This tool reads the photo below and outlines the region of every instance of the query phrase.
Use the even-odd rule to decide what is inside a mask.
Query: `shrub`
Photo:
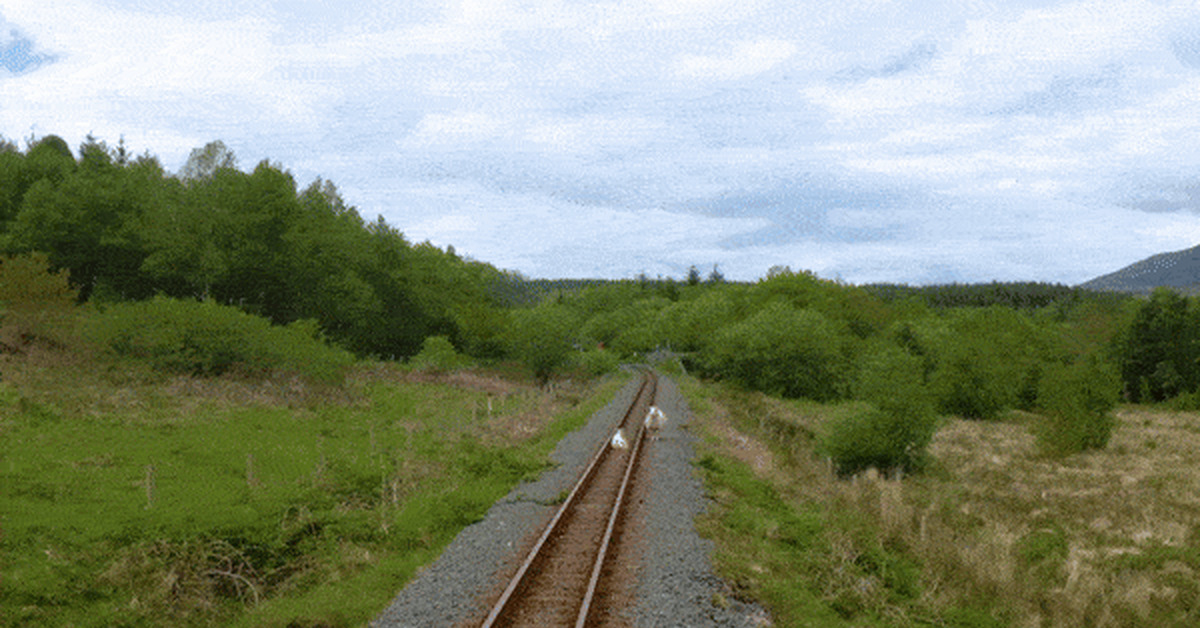
[[[976,419],[996,419],[1007,409],[1015,407],[1032,407],[1041,373],[1039,364],[1065,357],[1065,348],[1059,335],[1044,322],[1007,308],[990,307],[986,308],[954,310],[939,320],[921,322],[909,330],[906,345],[922,351],[930,368],[929,381],[941,412]]]
[[[519,309],[512,312],[507,337],[508,354],[524,363],[533,373],[539,384],[545,384],[557,368],[567,363],[570,358],[579,323],[576,316],[565,306],[551,303],[546,303],[531,309]]]
[[[348,352],[326,344],[321,338],[315,321],[303,320],[281,327],[231,306],[161,297],[156,297],[148,301],[115,305],[94,316],[87,326],[87,334],[100,345],[117,354],[145,360],[157,368],[173,372],[203,375],[217,375],[235,369],[249,374],[290,373],[323,383],[340,383],[353,358]]]
[[[673,376],[687,375],[686,369],[683,364],[682,358],[678,356],[674,356],[668,359],[658,362],[653,365],[655,369],[666,375]]]
[[[995,419],[1005,407],[1006,392],[1000,380],[982,364],[988,359],[978,355],[952,358],[941,364],[931,379],[931,383],[937,392],[938,406],[943,413],[957,415],[964,418],[985,419]]]
[[[410,359],[410,363],[414,368],[434,372],[444,372],[451,371],[468,366],[471,362],[469,358],[457,352],[447,336],[430,336],[425,339],[419,353]]]
[[[14,348],[36,339],[64,345],[71,333],[77,311],[77,292],[69,285],[67,271],[52,272],[46,254],[34,252],[4,259],[0,266],[0,303],[3,307],[3,322],[0,326],[0,342]]]
[[[619,359],[614,351],[603,349],[590,349],[577,353],[575,359],[578,365],[584,369],[589,375],[597,376],[616,371],[619,365]]]
[[[924,465],[927,447],[938,425],[931,394],[923,383],[921,359],[894,348],[887,348],[864,358],[855,387],[855,396],[870,404],[863,412],[848,415],[832,420],[825,428],[821,443],[822,450],[834,460],[840,474],[849,474],[871,467],[883,470],[895,469],[914,470]]]
[[[1049,365],[1039,387],[1038,402],[1046,420],[1035,430],[1039,445],[1046,453],[1067,454],[1106,446],[1117,423],[1111,412],[1119,400],[1121,384],[1118,373],[1113,366],[1095,357],[1088,357],[1068,366]]]
[[[722,377],[759,391],[787,397],[804,397],[819,401],[827,401],[843,395],[846,366],[845,348],[849,338],[845,326],[811,309],[797,309],[787,304],[773,302],[742,321],[721,329],[710,342],[705,355],[707,366]]]
[[[1162,401],[1180,393],[1195,391],[1200,383],[1200,323],[1196,303],[1168,288],[1157,288],[1148,299],[1141,302],[1128,323],[1113,339],[1111,347],[1120,371],[1126,394],[1133,403]]]
[[[1200,410],[1200,391],[1196,391],[1189,393],[1185,392],[1171,399],[1167,404],[1170,409],[1182,412],[1194,412]]]

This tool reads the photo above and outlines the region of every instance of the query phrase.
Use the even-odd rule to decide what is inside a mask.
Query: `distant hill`
[[[1115,291],[1141,294],[1145,294],[1160,286],[1170,287],[1185,293],[1200,293],[1200,245],[1189,249],[1155,255],[1116,271],[1093,279],[1079,285],[1080,288],[1092,290]]]

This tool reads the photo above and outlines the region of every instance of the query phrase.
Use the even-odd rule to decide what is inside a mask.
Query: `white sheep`
[[[611,446],[618,449],[623,449],[627,448],[628,444],[624,437],[621,429],[618,429],[615,433],[611,441]]]
[[[644,420],[644,427],[652,432],[656,432],[664,426],[667,420],[665,414],[656,406],[650,406],[649,410]]]

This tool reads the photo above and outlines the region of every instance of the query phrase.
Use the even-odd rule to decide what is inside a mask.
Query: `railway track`
[[[601,601],[610,597],[609,591],[615,584],[606,577],[622,524],[623,513],[645,435],[641,419],[654,401],[658,379],[648,370],[641,386],[618,428],[627,436],[628,446],[623,448],[612,446],[612,435],[600,446],[583,473],[516,572],[482,624],[484,628],[504,626],[589,626],[598,624],[606,613]]]

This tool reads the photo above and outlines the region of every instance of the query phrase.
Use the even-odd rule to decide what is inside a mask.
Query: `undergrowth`
[[[810,424],[782,420],[761,403],[761,397],[726,388],[702,387],[688,377],[681,386],[701,415],[707,437],[698,463],[716,507],[702,518],[701,532],[717,541],[714,559],[737,596],[765,603],[779,626],[889,625],[920,611],[915,602],[921,593],[919,564],[911,555],[889,543],[878,527],[839,508],[829,494],[816,499],[796,493],[793,481],[806,482],[821,472],[833,479],[833,469],[799,469],[787,464],[776,466],[773,458],[786,459],[810,450],[818,437]],[[775,448],[744,440],[738,430],[758,434]],[[839,416],[857,416],[859,403],[840,409]]]
[[[701,531],[715,542],[715,562],[737,595],[764,603],[779,626],[940,626],[963,627],[1028,626],[1060,627],[1191,626],[1200,621],[1200,527],[1195,524],[1198,507],[1191,490],[1200,460],[1200,416],[1126,407],[1115,412],[1111,446],[1079,453],[1046,455],[1037,439],[1045,417],[1019,413],[1000,421],[947,420],[930,442],[927,462],[920,473],[884,475],[871,468],[847,477],[839,476],[834,462],[818,455],[822,427],[862,412],[863,403],[822,404],[785,400],[680,378],[705,439],[698,463],[716,505],[705,516]]]
[[[56,377],[41,376],[34,365],[19,366],[9,357],[0,394],[0,546],[4,573],[0,596],[0,622],[9,625],[360,625],[379,613],[414,573],[520,480],[543,469],[553,444],[605,402],[623,381],[613,377],[599,388],[577,392],[578,402],[528,386],[475,376],[481,388],[406,380],[381,373],[354,376],[351,390],[340,396],[319,396],[295,402],[305,392],[284,389],[266,394],[230,393],[269,385],[216,378],[131,379],[118,384],[86,365],[58,365]],[[83,388],[92,394],[55,396],[54,388]],[[506,426],[527,421],[537,428],[521,435]]]

